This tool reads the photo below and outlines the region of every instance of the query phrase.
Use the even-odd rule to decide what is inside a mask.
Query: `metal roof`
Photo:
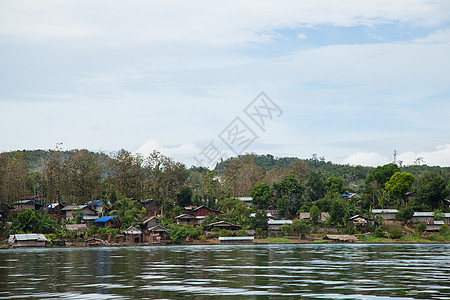
[[[100,218],[92,222],[102,223],[107,222],[115,218],[115,216],[104,216]]]
[[[47,239],[44,234],[37,234],[34,233],[30,234],[17,234],[12,236],[18,241],[33,241],[40,240],[47,241]]]
[[[149,233],[151,231],[169,231],[168,229],[160,225],[156,225],[148,229]]]
[[[268,225],[280,225],[287,224],[291,224],[294,222],[291,220],[268,220]]]
[[[134,234],[139,235],[137,234],[142,234],[142,231],[135,227],[133,226],[131,226],[127,228],[124,232],[126,234]]]
[[[434,212],[414,212],[413,218],[414,217],[434,217]]]
[[[182,214],[176,217],[175,218],[175,219],[184,218],[189,218],[196,219],[196,217],[188,214]]]
[[[374,209],[373,208],[372,213],[376,214],[381,213],[398,213],[398,210],[396,209]]]

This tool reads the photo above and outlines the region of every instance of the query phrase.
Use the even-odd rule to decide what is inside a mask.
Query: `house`
[[[380,218],[380,217],[384,220],[394,220],[396,219],[396,215],[398,212],[398,210],[396,209],[373,209],[372,212],[374,214],[376,218]]]
[[[434,212],[414,212],[414,214],[410,221],[413,223],[417,223],[421,222],[426,224],[430,222],[434,221]]]
[[[96,211],[94,209],[87,205],[69,205],[61,209],[62,215],[64,219],[66,219],[70,220],[74,218],[74,213],[77,212],[81,212],[84,220],[94,220],[98,218]]]
[[[210,214],[217,216],[223,213],[222,211],[216,210],[208,207],[204,205],[198,207],[193,210],[195,217],[199,220],[199,224],[201,224],[204,218]]]
[[[187,214],[182,214],[174,218],[177,220],[177,225],[199,225],[199,221],[200,221],[197,217]]]
[[[65,227],[67,231],[71,231],[84,232],[88,230],[87,225],[85,224],[66,224]]]
[[[426,231],[439,231],[440,227],[444,225],[444,221],[433,220],[435,221],[426,222]]]
[[[226,229],[231,231],[234,230],[238,230],[242,227],[240,225],[236,225],[225,221],[221,221],[213,223],[206,225],[211,229],[215,228],[222,229]]]
[[[33,233],[31,234],[20,234],[10,235],[8,239],[8,244],[12,247],[44,247],[46,246],[47,238],[42,234],[37,234]]]
[[[248,206],[250,206],[252,203],[252,199],[253,201],[252,197],[237,197],[238,200],[242,201]]]
[[[149,235],[149,241],[152,243],[166,243],[170,241],[169,230],[166,228],[160,225],[156,225],[148,229]]]
[[[125,234],[125,240],[129,242],[139,243],[143,241],[143,232],[139,229],[133,226],[129,226],[123,233]]]
[[[300,213],[299,218],[301,220],[310,220],[310,213],[308,212],[302,212],[304,213]],[[320,222],[325,222],[330,216],[328,212],[323,212],[321,213]]]
[[[291,224],[294,222],[291,220],[270,220],[272,219],[268,220],[268,230],[273,231],[277,231],[281,230],[281,226],[285,224]]]
[[[88,205],[94,210],[95,210],[97,216],[103,216],[104,210],[104,202],[100,200],[94,200],[96,201],[89,202]]]
[[[338,242],[355,242],[359,240],[353,235],[327,235],[322,239]]]
[[[36,211],[40,209],[45,207],[45,205],[37,202],[35,200],[31,199],[25,199],[27,200],[23,200],[17,201],[13,203],[14,209],[14,211],[18,212],[22,211],[26,209],[30,209],[34,211]]]
[[[349,220],[352,224],[356,226],[357,225],[367,225],[373,223],[373,220],[360,215],[356,215],[350,218],[349,219]]]
[[[160,222],[158,218],[154,216],[149,218],[148,218],[143,221],[142,223],[144,230],[147,230],[148,232],[148,229],[153,227],[159,224]]]
[[[93,221],[93,224],[98,228],[112,227],[115,228],[119,227],[118,224],[118,222],[115,216],[104,216],[102,217],[97,219]]]

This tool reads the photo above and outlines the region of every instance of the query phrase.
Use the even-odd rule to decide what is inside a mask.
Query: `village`
[[[256,225],[250,228],[228,222],[223,211],[211,208],[205,205],[184,207],[182,213],[175,215],[171,212],[171,225],[160,215],[144,217],[134,225],[123,228],[119,218],[113,215],[104,215],[104,201],[95,201],[82,205],[41,204],[36,196],[34,199],[26,199],[15,202],[13,212],[17,215],[26,212],[44,213],[59,221],[61,228],[57,234],[45,234],[37,232],[11,234],[8,238],[8,247],[92,246],[109,245],[136,245],[187,244],[232,244],[255,243],[310,243],[349,242],[383,242],[382,238],[387,242],[449,242],[444,238],[426,240],[426,236],[435,238],[439,232],[444,236],[448,236],[447,228],[450,224],[450,213],[416,212],[405,222],[398,221],[398,209],[372,209],[370,217],[357,214],[347,219],[355,233],[349,234],[344,229],[328,227],[331,213],[321,211],[319,216],[311,217],[311,212],[301,212],[294,219],[280,219],[277,209],[253,210],[252,197],[236,197],[235,202],[244,207],[249,218],[254,220]],[[403,230],[414,236],[423,235],[418,239],[399,239],[406,234],[388,234],[382,229],[391,227],[404,228]],[[343,193],[342,198],[357,197],[360,195],[352,193]],[[148,201],[142,201],[142,209],[148,208]],[[368,239],[371,235],[377,239]]]

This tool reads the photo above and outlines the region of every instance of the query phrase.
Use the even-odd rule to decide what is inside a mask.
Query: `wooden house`
[[[95,210],[91,207],[87,205],[69,205],[61,209],[61,212],[64,219],[70,220],[74,218],[74,213],[77,212],[81,212],[83,216],[83,219],[91,220],[95,220],[97,218],[97,214]]]
[[[143,228],[144,230],[148,231],[148,229],[153,227],[159,224],[160,222],[158,218],[154,216],[146,219],[142,222]]]
[[[381,217],[384,220],[394,220],[396,219],[396,215],[398,212],[398,210],[396,209],[373,209],[372,212],[375,216],[377,218]]]
[[[46,246],[47,238],[42,234],[37,234],[33,233],[31,234],[20,234],[10,235],[8,240],[8,244],[12,247],[44,247]]]
[[[310,219],[310,213],[308,212],[302,212],[301,214],[300,212],[299,219],[301,220],[305,220],[309,221]],[[319,222],[325,222],[330,216],[328,212],[322,212],[320,218]]]
[[[149,235],[149,241],[152,243],[166,243],[170,241],[169,230],[166,228],[160,225],[156,225],[148,229]]]
[[[103,228],[107,227],[118,228],[119,226],[118,221],[115,216],[104,216],[102,217],[97,219],[93,221],[93,224],[98,228]]]
[[[236,230],[240,230],[241,226],[240,225],[236,225],[225,221],[221,221],[213,223],[207,225],[206,227],[207,227],[211,230],[214,228],[222,229],[226,229],[232,231]]]
[[[143,242],[143,232],[139,229],[133,226],[130,226],[123,232],[125,236],[125,241],[134,243],[138,243]]]
[[[27,199],[23,200],[17,201],[13,203],[14,209],[14,211],[18,212],[28,209],[35,211],[45,207],[45,205],[38,202],[32,199]]]
[[[223,213],[222,211],[216,210],[208,207],[204,205],[198,207],[193,210],[195,217],[201,221],[198,223],[201,223],[202,219],[211,214],[217,216]]]
[[[199,225],[199,220],[197,217],[187,214],[181,214],[175,218],[177,221],[177,225]]]
[[[414,214],[410,221],[413,223],[417,223],[421,222],[426,224],[431,222],[434,221],[434,212],[414,212]]]

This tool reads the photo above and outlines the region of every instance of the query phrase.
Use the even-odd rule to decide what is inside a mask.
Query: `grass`
[[[413,242],[429,243],[431,241],[417,235],[404,235],[406,236],[402,236],[401,239],[402,241]]]
[[[364,235],[358,240],[360,241],[372,243],[379,243],[390,242],[390,240],[386,238],[374,237],[376,236],[370,235]]]
[[[276,237],[278,238],[267,238],[266,240],[267,242],[276,243],[290,243],[292,242],[288,239],[286,238],[282,238]]]

